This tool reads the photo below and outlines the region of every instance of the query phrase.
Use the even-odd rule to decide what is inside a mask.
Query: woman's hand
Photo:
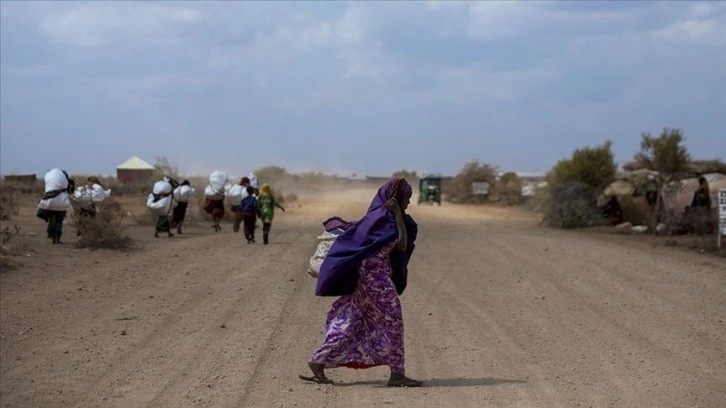
[[[400,207],[396,199],[394,198],[390,198],[385,204],[386,208],[392,212],[397,218],[401,215],[402,215]]]
[[[403,251],[407,248],[407,231],[406,231],[404,219],[402,211],[396,199],[391,197],[385,204],[386,208],[390,210],[394,215],[396,220],[396,224],[398,232],[398,238],[395,245],[396,249]]]

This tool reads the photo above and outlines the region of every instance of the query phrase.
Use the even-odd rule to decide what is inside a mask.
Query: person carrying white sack
[[[102,203],[110,195],[111,190],[105,190],[99,179],[94,176],[92,176],[87,179],[87,185],[79,186],[75,191],[73,197],[80,207],[77,213],[78,224],[77,235],[80,236],[81,234],[82,225],[85,219],[91,219],[95,218],[97,211],[96,205]]]
[[[159,237],[159,232],[167,232],[169,237],[174,236],[171,232],[169,215],[176,206],[172,193],[173,193],[172,185],[167,181],[159,181],[154,184],[152,195],[151,193],[147,199],[147,207],[157,216],[157,220],[155,228],[155,237]]]
[[[170,225],[171,228],[177,228],[177,233],[182,235],[182,225],[184,221],[189,203],[191,201],[192,195],[195,190],[191,186],[189,180],[184,180],[173,192],[173,198],[176,203],[176,206],[173,210],[172,219]]]
[[[80,209],[78,215],[82,217],[95,218],[97,211],[96,205],[101,204],[110,195],[111,190],[105,188],[97,177],[93,176],[87,179],[87,185],[78,187],[75,191],[74,196],[75,201],[79,203]]]
[[[209,179],[210,183],[205,189],[205,198],[204,211],[211,215],[213,220],[213,224],[212,226],[215,230],[215,232],[220,232],[221,228],[220,223],[224,216],[225,208],[224,209],[225,191],[225,187],[228,181],[228,177],[226,173],[217,170],[212,173],[211,174]]]
[[[41,200],[38,205],[37,216],[48,223],[47,231],[48,237],[55,244],[61,244],[63,222],[67,211],[72,209],[69,194],[73,192],[75,188],[75,184],[65,171],[55,168],[46,173],[44,178],[45,184],[45,192]]]
[[[243,214],[241,206],[242,200],[248,196],[247,188],[250,184],[250,181],[248,177],[242,177],[239,183],[231,186],[226,193],[226,199],[230,206],[230,210],[234,213],[233,228],[233,232],[239,232],[243,218]]]

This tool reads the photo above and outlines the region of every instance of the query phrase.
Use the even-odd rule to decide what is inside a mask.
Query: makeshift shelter
[[[139,184],[151,182],[155,170],[154,166],[144,161],[138,157],[134,156],[116,167],[117,173],[117,179],[120,184]]]
[[[643,224],[647,218],[649,206],[646,194],[650,184],[656,177],[658,173],[648,170],[643,169],[632,171],[626,171],[619,174],[617,179],[610,184],[603,192],[604,197],[599,200],[601,205],[611,197],[615,197],[618,201],[622,210],[624,221],[630,222],[636,225]]]
[[[690,206],[695,192],[698,187],[698,178],[691,178],[671,183],[663,188],[662,196],[665,209],[670,212],[682,212],[686,207]],[[718,189],[726,189],[726,175],[719,173],[711,173],[703,175],[709,185],[713,208],[716,208]]]
[[[617,198],[624,214],[624,220],[636,224],[643,224],[647,219],[649,205],[646,198],[648,192],[652,187],[657,192],[657,187],[652,181],[657,177],[657,173],[649,170],[642,169],[634,171],[624,172],[618,175],[618,178],[605,189],[601,203],[613,196]],[[698,186],[698,176],[670,183],[661,190],[662,204],[662,211],[670,217],[678,218],[682,215],[686,207],[690,206],[694,194]],[[714,207],[717,199],[718,190],[726,188],[726,175],[719,173],[703,174],[708,182]]]

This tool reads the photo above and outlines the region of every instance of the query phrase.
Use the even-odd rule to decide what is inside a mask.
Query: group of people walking
[[[75,202],[77,208],[78,226],[82,227],[85,219],[92,219],[96,217],[97,205],[101,203],[109,196],[111,191],[106,189],[97,177],[88,177],[85,184],[77,187],[74,180],[70,178],[67,172],[58,168],[54,168],[47,172],[44,178],[45,184],[45,191],[38,205],[36,215],[47,223],[47,238],[52,240],[53,244],[61,244],[61,238],[63,234],[63,225],[68,211],[73,211]],[[76,235],[81,235],[81,228],[79,228]]]
[[[230,186],[228,177],[225,172],[215,171],[209,176],[209,185],[205,188],[203,210],[211,216],[213,229],[218,233],[222,230],[221,223],[224,218],[226,209],[233,213],[233,232],[239,232],[241,226],[248,245],[256,242],[257,219],[261,219],[263,232],[263,244],[268,245],[270,233],[276,209],[285,210],[283,206],[276,200],[269,185],[264,183],[260,189],[257,188],[257,179],[253,174],[241,178],[239,182]],[[187,179],[178,185],[172,178],[167,178],[154,184],[154,189],[147,199],[147,205],[157,216],[155,235],[166,232],[170,238],[172,229],[177,228],[177,233],[182,234],[182,227],[190,200],[194,191]]]
[[[263,232],[263,244],[268,246],[271,229],[276,209],[286,212],[284,208],[276,199],[269,184],[264,183],[259,190],[257,179],[252,172],[249,176],[242,177],[239,182],[231,186],[225,191],[225,185],[229,182],[226,174],[217,170],[210,175],[210,183],[205,190],[205,199],[204,210],[212,216],[213,222],[212,226],[217,232],[221,231],[221,221],[225,214],[226,206],[234,214],[233,223],[233,232],[239,232],[241,227],[248,244],[256,243],[255,233],[258,219],[262,222]]]

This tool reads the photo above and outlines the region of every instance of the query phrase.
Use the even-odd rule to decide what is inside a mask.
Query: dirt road
[[[324,217],[336,214],[354,218],[363,213],[369,193],[294,205],[274,223],[271,246],[243,244],[243,238],[229,230],[216,235],[207,227],[190,228],[188,236],[151,239],[151,227],[133,229],[142,247],[129,253],[78,250],[68,246],[52,246],[39,234],[23,267],[0,273],[0,406],[5,407],[341,407],[354,406],[459,407],[726,407],[726,261],[669,248],[655,248],[631,239],[613,239],[594,234],[548,230],[537,226],[537,220],[528,214],[489,207],[411,207],[411,213],[419,221],[420,233],[404,303],[408,375],[425,381],[422,389],[392,389],[385,387],[387,369],[330,370],[335,386],[320,386],[301,382],[296,375],[306,372],[306,360],[320,340],[326,310],[333,299],[313,297],[314,281],[304,273]],[[26,230],[42,232],[43,225],[31,220]]]

